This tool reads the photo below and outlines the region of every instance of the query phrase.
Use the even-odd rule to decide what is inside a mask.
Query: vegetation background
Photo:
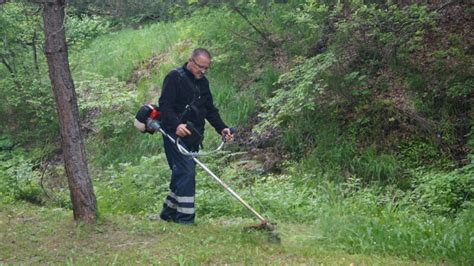
[[[472,265],[474,261],[474,229],[473,45],[474,5],[464,1],[325,1],[321,0],[305,1],[128,1],[70,1],[65,22],[71,67],[78,95],[82,129],[100,215],[98,223],[91,226],[73,226],[71,219],[71,207],[62,160],[58,122],[42,47],[44,41],[40,6],[24,1],[10,1],[0,6],[0,125],[0,263],[64,263],[68,264],[101,263],[196,263],[295,264],[308,263],[351,264],[449,264]],[[215,101],[226,122],[238,129],[237,140],[226,148],[228,152],[203,159],[205,163],[269,220],[278,223],[283,244],[276,246],[266,243],[264,234],[242,232],[240,228],[251,223],[253,217],[203,172],[198,173],[197,192],[198,226],[190,228],[148,221],[145,216],[159,212],[168,185],[169,173],[162,149],[160,136],[139,134],[132,125],[135,112],[143,103],[157,102],[164,76],[172,69],[183,64],[194,47],[207,47],[215,56],[209,77]],[[220,140],[210,128],[206,133],[205,147],[214,147]]]

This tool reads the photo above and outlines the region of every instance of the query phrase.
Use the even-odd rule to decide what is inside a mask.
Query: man
[[[197,151],[204,133],[205,119],[209,121],[218,133],[227,139],[233,138],[231,131],[227,125],[222,121],[217,108],[213,105],[213,99],[209,87],[209,83],[205,76],[211,64],[212,57],[207,49],[199,48],[193,51],[187,62],[181,68],[173,70],[165,77],[159,103],[163,128],[172,136],[182,138],[184,145],[188,150]],[[160,216],[161,220],[176,222],[182,224],[193,224],[195,217],[195,163],[191,157],[182,155],[170,140],[164,137],[164,147],[169,166],[172,171],[169,193],[165,200]]]

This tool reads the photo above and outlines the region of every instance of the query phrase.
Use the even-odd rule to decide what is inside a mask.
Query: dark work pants
[[[175,145],[164,135],[164,146],[165,152],[169,166],[172,172],[170,185],[169,187],[170,191],[165,200],[160,216],[161,219],[168,221],[172,221],[184,224],[190,224],[194,223],[195,213],[195,188],[196,164],[191,157],[182,155],[177,149]],[[174,138],[177,137],[173,134],[169,134]]]

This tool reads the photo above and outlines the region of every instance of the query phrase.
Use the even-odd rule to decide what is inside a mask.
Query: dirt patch
[[[170,53],[163,53],[158,55],[154,54],[148,59],[141,62],[138,66],[132,73],[132,74],[127,82],[127,84],[138,84],[139,81],[143,78],[150,78],[152,74],[154,71],[158,72],[160,68],[160,65],[164,62],[169,61],[170,57]]]

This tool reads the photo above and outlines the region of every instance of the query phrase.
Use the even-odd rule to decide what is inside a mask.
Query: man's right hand
[[[187,125],[185,124],[179,124],[176,129],[176,135],[180,137],[184,137],[188,135],[191,135],[191,132],[187,129]]]

